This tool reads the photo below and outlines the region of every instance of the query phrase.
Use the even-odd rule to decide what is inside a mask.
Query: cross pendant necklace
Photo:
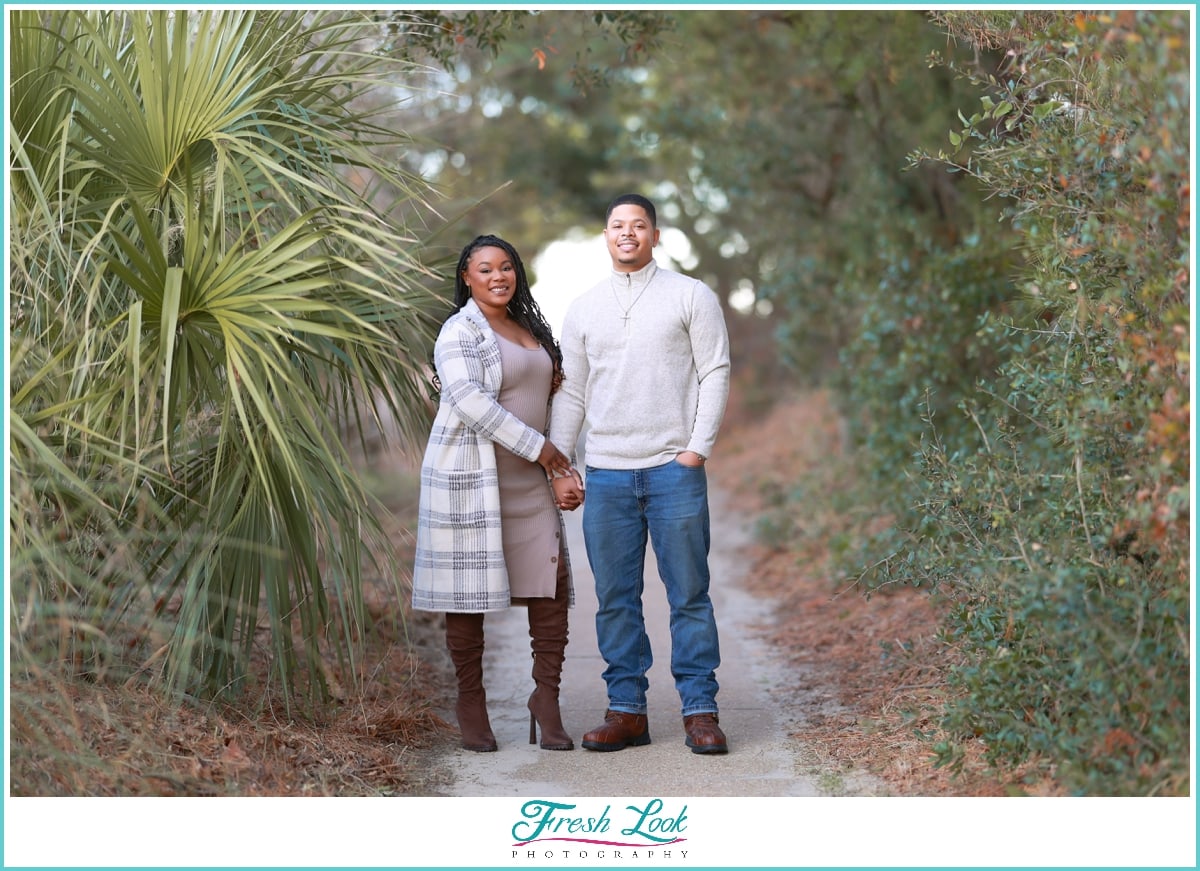
[[[620,317],[623,322],[625,332],[628,333],[632,309],[636,304],[649,285],[657,274],[657,270],[654,275],[647,281],[632,299],[628,307],[622,305],[619,293],[611,275],[610,276],[610,288],[612,289],[614,297],[618,307],[621,311]],[[630,286],[632,291],[632,283]]]

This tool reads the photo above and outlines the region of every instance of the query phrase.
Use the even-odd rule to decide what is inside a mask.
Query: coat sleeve
[[[466,326],[452,324],[442,331],[435,344],[434,362],[442,387],[442,401],[448,404],[454,415],[473,431],[531,462],[536,462],[544,445],[545,437],[499,405],[495,397],[487,388],[487,363],[482,335]],[[499,366],[498,348],[494,365]]]

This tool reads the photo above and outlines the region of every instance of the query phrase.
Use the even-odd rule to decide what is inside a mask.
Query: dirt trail
[[[794,666],[789,669],[767,642],[772,603],[741,588],[747,564],[743,550],[749,540],[741,518],[728,511],[719,492],[713,494],[712,596],[721,634],[722,664],[717,673],[722,726],[730,740],[730,752],[725,755],[696,755],[685,746],[678,696],[669,670],[670,646],[665,595],[657,573],[652,549],[648,547],[645,609],[655,662],[649,673],[650,745],[601,754],[578,747],[581,735],[601,722],[607,700],[593,622],[596,603],[582,536],[580,510],[565,515],[578,602],[573,610],[561,697],[564,724],[578,745],[573,752],[548,752],[528,743],[529,718],[525,703],[532,688],[526,616],[520,608],[486,617],[485,683],[489,694],[489,715],[500,749],[494,753],[475,753],[453,748],[443,760],[450,782],[439,794],[449,796],[714,796],[747,797],[885,794],[883,782],[866,773],[847,772],[844,766],[823,768],[814,754],[789,735],[798,729],[795,711],[802,711]],[[442,712],[453,723],[453,710]]]

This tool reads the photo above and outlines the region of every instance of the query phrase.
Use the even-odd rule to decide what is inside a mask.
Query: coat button
[[[550,560],[552,564],[557,562],[557,557],[551,557],[551,560]]]

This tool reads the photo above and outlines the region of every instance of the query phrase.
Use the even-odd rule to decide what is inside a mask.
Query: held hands
[[[537,461],[543,468],[551,481],[557,507],[566,510],[574,510],[582,504],[584,493],[582,479],[578,471],[572,467],[570,460],[547,438]]]
[[[569,458],[560,451],[549,439],[545,439],[543,447],[536,462],[542,466],[548,476],[553,479],[561,475],[569,474],[573,470]]]
[[[577,470],[571,469],[570,473],[564,476],[553,478],[551,482],[556,506],[563,510],[572,511],[579,507],[584,502],[584,490],[581,476]]]

